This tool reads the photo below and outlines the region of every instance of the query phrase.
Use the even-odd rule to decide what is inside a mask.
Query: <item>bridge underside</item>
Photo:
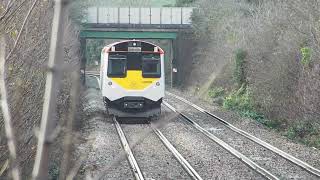
[[[177,37],[177,32],[165,32],[157,31],[159,32],[143,31],[104,31],[86,30],[82,30],[80,33],[80,38],[91,39],[176,39]]]

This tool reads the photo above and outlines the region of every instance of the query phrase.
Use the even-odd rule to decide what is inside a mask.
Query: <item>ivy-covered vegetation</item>
[[[311,61],[311,48],[307,47],[302,47],[300,51],[301,51],[301,57],[302,55],[301,60],[302,65],[304,65],[306,67],[310,65]]]
[[[316,125],[309,122],[299,122],[289,127],[285,135],[289,138],[293,140],[301,142],[310,146],[320,148],[320,135],[319,124],[316,124]]]
[[[234,78],[239,87],[246,83],[245,70],[245,59],[247,55],[246,53],[247,52],[242,49],[238,49],[236,52],[235,59],[235,63]]]
[[[219,87],[215,88],[209,89],[208,94],[210,98],[215,98],[220,97],[225,95],[225,91],[222,87]]]
[[[87,60],[87,65],[90,66],[95,66],[97,61],[99,63],[100,63],[101,53],[101,51],[106,44],[104,40],[103,39],[99,39],[97,40],[87,40],[86,54]]]

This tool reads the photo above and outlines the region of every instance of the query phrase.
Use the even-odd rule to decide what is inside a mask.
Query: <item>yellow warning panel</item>
[[[140,70],[128,70],[127,72],[127,76],[124,78],[111,78],[113,82],[117,83],[118,85],[127,90],[143,90],[150,86],[152,84],[160,79],[161,78],[143,78],[142,75],[142,71]]]

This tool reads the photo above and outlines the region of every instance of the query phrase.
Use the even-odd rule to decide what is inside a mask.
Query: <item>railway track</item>
[[[122,130],[120,125],[116,119],[117,118],[113,117],[113,120],[118,134],[122,145],[127,156],[127,158],[131,167],[132,171],[134,175],[137,180],[144,180],[144,178],[139,166],[131,150],[128,142],[123,131]]]
[[[163,134],[156,126],[157,125],[149,124],[149,126],[152,130],[155,135],[160,139],[163,144],[173,155],[179,163],[192,179],[197,180],[202,180],[202,178],[183,156],[179,153],[169,141]],[[113,117],[113,121],[120,139],[123,148],[126,154],[133,173],[135,177],[135,179],[140,180],[144,180],[145,178],[142,172],[132,151],[130,147],[127,139],[118,121],[115,117]]]
[[[260,174],[267,179],[273,179],[275,180],[280,179],[274,175],[267,170],[263,168],[251,160],[247,157],[242,154],[220,139],[212,134],[208,131],[203,128],[190,118],[189,118],[183,114],[181,114],[187,121],[190,125],[202,133],[210,139],[222,147],[237,158],[243,162],[248,166],[255,171]],[[179,113],[177,110],[166,102],[164,100],[163,104],[173,111]]]
[[[171,93],[167,92],[166,93],[166,94],[192,107],[198,111],[211,118],[215,120],[216,120],[229,129],[234,132],[242,136],[264,148],[265,148],[281,157],[282,158],[301,168],[310,174],[317,177],[318,178],[320,178],[320,170],[297,158],[287,153],[256,137],[252,135],[247,132],[240,129],[234,126],[225,120],[213,114],[183,98]],[[239,159],[243,161],[243,158],[240,157],[236,154],[232,153],[233,150],[229,149],[230,148],[223,143],[221,144],[218,143],[222,143],[218,141],[217,137],[216,137],[196,123],[194,120],[184,113],[179,111],[172,106],[166,102],[162,103],[167,107],[174,112],[178,114],[192,126],[204,134],[209,138],[217,143],[221,146],[226,149]],[[267,174],[269,179],[277,178],[277,177]],[[248,165],[252,168],[254,168],[255,167]],[[262,172],[263,174],[263,169]]]
[[[197,124],[190,119],[189,120],[190,124],[197,129],[202,132],[208,137],[220,145],[246,164],[248,166],[259,174],[263,177],[267,179],[278,180],[279,178],[269,172],[252,161],[248,158],[237,151],[225,143],[202,128]],[[197,180],[201,180],[203,179],[199,174],[190,164],[178,151],[169,141],[163,134],[156,125],[152,123],[149,125],[155,135],[160,139],[163,144],[172,154],[183,168],[189,175],[192,179]],[[141,170],[138,164],[130,147],[127,139],[119,123],[115,117],[113,117],[113,120],[122,145],[125,152],[133,173],[137,180],[141,180],[145,179]],[[174,108],[167,104],[167,103],[163,103],[168,106],[172,109]]]

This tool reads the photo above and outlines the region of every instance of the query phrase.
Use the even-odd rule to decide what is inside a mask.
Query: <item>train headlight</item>
[[[112,84],[111,80],[109,83],[108,81],[108,85],[111,86]]]
[[[160,86],[160,82],[158,82],[157,81],[156,86]]]

